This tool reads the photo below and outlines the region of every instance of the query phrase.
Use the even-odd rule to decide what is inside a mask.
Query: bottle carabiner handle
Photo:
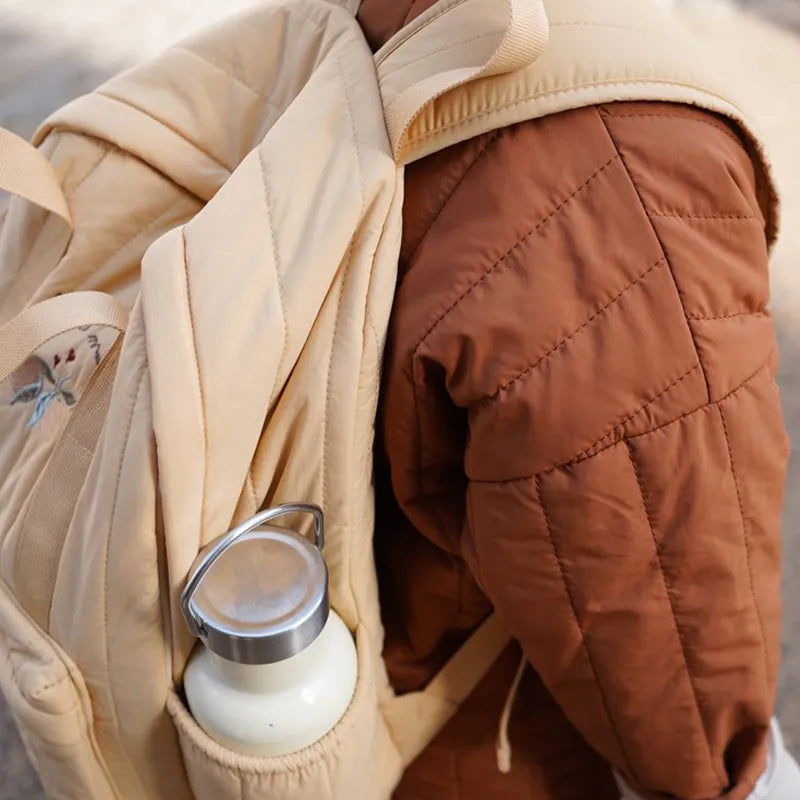
[[[182,612],[191,633],[198,638],[204,633],[202,622],[197,619],[192,612],[190,605],[193,596],[207,572],[226,550],[234,544],[240,537],[264,524],[282,516],[293,513],[310,513],[314,519],[314,544],[322,552],[324,545],[324,516],[321,508],[315,505],[299,503],[287,503],[260,512],[208,545],[191,572],[181,596],[181,606]]]

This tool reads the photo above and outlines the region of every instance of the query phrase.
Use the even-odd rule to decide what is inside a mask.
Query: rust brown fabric
[[[735,129],[711,114],[671,104],[627,103],[573,111],[488,134],[428,158],[408,169],[400,278],[390,331],[379,420],[377,552],[387,632],[386,655],[393,684],[401,692],[422,686],[493,606],[519,641],[532,665],[512,720],[513,768],[505,777],[493,766],[497,721],[513,677],[514,663],[500,662],[459,715],[408,771],[397,800],[504,798],[511,800],[603,800],[616,797],[608,763],[645,797],[744,799],[763,769],[766,730],[773,708],[779,653],[779,522],[788,449],[775,382],[775,340],[769,312],[766,238],[752,163]],[[366,0],[360,16],[374,47],[422,8],[419,2],[404,10],[383,0]]]

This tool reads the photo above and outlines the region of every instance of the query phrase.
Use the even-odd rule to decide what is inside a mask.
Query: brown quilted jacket
[[[420,688],[494,606],[530,660],[511,718],[512,770],[502,775],[494,763],[497,721],[517,667],[518,653],[508,651],[455,719],[410,769],[396,795],[397,800],[608,800],[619,797],[609,764],[645,798],[744,799],[763,769],[766,732],[773,709],[779,657],[780,514],[788,449],[775,381],[776,345],[769,312],[765,206],[743,138],[725,121],[705,112],[671,104],[621,103],[569,112],[481,136],[421,161],[408,169],[400,277],[388,344],[379,424],[377,549],[387,636],[385,652],[393,685],[399,692]],[[359,18],[375,48],[431,3],[365,0]]]

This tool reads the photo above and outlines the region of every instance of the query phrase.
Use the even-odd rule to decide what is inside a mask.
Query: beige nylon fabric
[[[12,705],[35,761],[47,763],[48,787],[65,775],[63,797],[186,798],[278,797],[287,800],[386,798],[406,765],[455,711],[508,641],[498,622],[491,618],[424,692],[393,699],[381,660],[382,634],[372,550],[372,442],[381,358],[392,301],[401,231],[403,163],[489,128],[558,111],[554,96],[576,105],[637,96],[712,104],[736,119],[737,110],[711,79],[674,81],[692,51],[675,40],[644,53],[620,50],[620,30],[640,31],[655,23],[648,2],[569,0],[443,0],[373,58],[352,16],[353,2],[282,0],[256,7],[65,106],[43,125],[34,141],[56,167],[73,217],[74,233],[68,241],[31,205],[15,200],[0,236],[0,319],[63,293],[91,290],[113,294],[130,314],[103,428],[94,448],[89,441],[73,486],[61,479],[60,509],[71,494],[72,514],[52,538],[23,536],[27,500],[64,458],[60,442],[82,403],[103,409],[86,388],[69,417],[28,431],[18,406],[0,405],[0,577],[22,604],[12,624],[38,646],[24,656],[25,673],[43,685],[73,674],[74,694],[54,697],[45,724],[36,712],[36,691],[20,691],[18,670],[0,675],[3,691],[18,698]],[[319,503],[326,511],[332,603],[358,637],[360,681],[350,710],[329,737],[288,759],[245,759],[210,741],[188,715],[180,695],[180,674],[194,644],[179,613],[178,595],[198,549],[264,505],[298,500]],[[76,364],[91,374],[91,352],[78,339]],[[48,577],[26,598],[20,583],[35,582],[38,562]],[[41,505],[37,531],[59,516]],[[43,550],[35,560],[17,557],[30,550],[27,540]],[[79,719],[62,704],[80,698]],[[0,661],[13,645],[0,637]]]

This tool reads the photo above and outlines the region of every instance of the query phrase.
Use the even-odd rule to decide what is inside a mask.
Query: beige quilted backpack
[[[671,37],[645,37],[666,24],[646,0],[441,0],[372,56],[349,6],[317,0],[278,0],[259,5],[60,109],[37,132],[33,146],[0,132],[0,186],[14,193],[0,237],[0,633],[0,684],[48,795],[68,800],[155,799],[381,800],[485,673],[508,639],[491,617],[424,691],[394,698],[381,659],[382,633],[373,556],[372,443],[381,358],[393,296],[400,239],[404,165],[455,142],[513,122],[601,101],[644,98],[692,101],[740,120],[742,116],[712,79],[702,78]],[[360,678],[349,710],[329,735],[304,751],[272,759],[241,756],[212,742],[188,714],[181,695],[181,676],[194,642],[180,613],[180,594],[199,549],[266,506],[295,501],[318,504],[325,510],[332,604],[356,637]]]

